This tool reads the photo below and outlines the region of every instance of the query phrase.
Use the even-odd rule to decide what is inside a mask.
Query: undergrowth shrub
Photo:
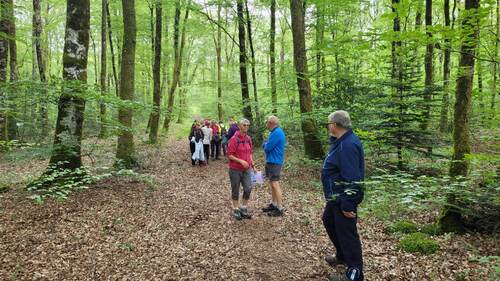
[[[412,253],[419,253],[427,255],[432,254],[439,250],[439,243],[434,240],[430,238],[425,234],[420,232],[416,232],[409,234],[405,235],[398,243],[398,248],[404,251]]]
[[[396,233],[396,232],[409,234],[407,233],[413,233],[418,231],[418,226],[414,223],[408,220],[401,220],[395,222],[391,224],[386,228],[386,232],[391,233]]]

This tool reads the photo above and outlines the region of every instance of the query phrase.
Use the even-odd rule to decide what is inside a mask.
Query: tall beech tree
[[[153,78],[153,109],[151,121],[151,128],[149,136],[149,140],[152,144],[157,142],[160,116],[161,92],[161,53],[162,31],[162,6],[160,1],[155,4],[156,22],[156,30],[154,44],[154,55]]]
[[[0,39],[0,84],[5,84],[7,81],[8,57],[9,47],[9,42],[3,35]],[[0,140],[8,140],[8,120],[6,106],[6,94],[3,89],[0,92]],[[7,6],[7,0],[0,0],[0,32],[7,34],[9,33],[9,26]]]
[[[41,132],[40,136],[43,138],[47,135],[48,131],[48,105],[46,99],[47,93],[46,89],[47,85],[44,85],[47,83],[46,66],[46,62],[44,56],[45,53],[42,48],[42,44],[43,24],[41,13],[41,0],[33,0],[33,32],[34,44],[37,62],[38,69],[40,80],[43,85],[42,93],[43,97],[40,106],[39,112],[41,123]]]
[[[107,32],[107,14],[106,10],[107,6],[107,0],[102,0],[101,4],[101,60],[100,79],[101,95],[105,96],[107,93]],[[106,136],[106,106],[104,102],[100,102],[100,119],[101,123],[100,128],[99,137],[102,138]]]
[[[475,54],[476,50],[479,30],[479,0],[466,0],[461,29],[461,45],[455,96],[453,131],[453,155],[449,173],[451,177],[468,176],[469,163],[465,156],[471,152],[470,127],[470,114],[472,102],[472,90],[474,71]],[[461,219],[461,212],[459,208],[455,207],[457,203],[454,194],[451,194],[448,199],[449,206],[446,207],[440,219],[440,226],[442,230],[446,232],[461,231],[463,227]]]
[[[271,0],[270,15],[270,45],[269,49],[270,61],[270,77],[271,91],[272,113],[277,115],[277,100],[276,77],[276,60],[275,47],[276,25],[276,0]]]
[[[90,0],[68,0],[67,5],[66,18],[65,39],[63,55],[63,78],[65,82],[62,93],[58,102],[58,110],[52,155],[50,161],[49,167],[64,170],[74,170],[82,167],[81,152],[82,128],[83,128],[85,105],[85,100],[83,96],[85,89],[82,85],[87,83],[87,68],[90,25]]]
[[[422,123],[422,129],[427,130],[429,126],[430,122],[431,114],[431,104],[433,92],[434,69],[433,62],[434,44],[432,41],[432,0],[426,0],[425,11],[425,20],[427,40],[425,60],[425,83],[424,106],[424,111]]]
[[[244,10],[244,4],[243,0],[236,0],[237,7],[238,27],[239,62],[240,78],[243,107],[242,110],[243,116],[247,119],[252,123],[253,119],[248,87],[247,65],[246,46],[246,42]]]
[[[123,39],[122,57],[120,77],[120,89],[119,93],[122,100],[130,102],[134,101],[135,81],[135,63],[136,41],[136,25],[135,0],[122,0],[124,32]],[[128,107],[120,107],[118,111],[118,118],[122,127],[119,135],[116,155],[117,161],[116,166],[126,168],[131,168],[137,165],[135,153],[134,139],[132,122],[133,112],[132,108]]]
[[[297,79],[297,83],[300,101],[301,121],[302,132],[303,132],[305,154],[310,158],[315,159],[323,157],[323,149],[319,138],[317,125],[315,120],[312,115],[312,100],[311,87],[308,75],[308,69],[305,42],[305,8],[303,0],[290,0],[291,20],[293,41],[294,63]]]
[[[444,48],[443,71],[443,94],[441,106],[440,119],[439,127],[440,131],[444,133],[448,131],[448,119],[449,97],[449,93],[451,58],[451,39],[446,35],[444,42]],[[450,0],[444,0],[444,13],[445,27],[450,28]]]

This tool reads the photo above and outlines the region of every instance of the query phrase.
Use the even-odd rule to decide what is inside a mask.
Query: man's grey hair
[[[246,124],[250,125],[250,121],[248,119],[244,118],[243,118],[239,120],[238,124],[241,125]]]
[[[330,123],[336,123],[337,125],[338,126],[343,128],[346,129],[352,128],[352,123],[350,118],[349,113],[343,110],[339,110],[334,112],[329,115],[328,119]]]
[[[277,125],[279,125],[279,121],[278,117],[277,117],[274,115],[270,115],[267,119],[267,121]]]

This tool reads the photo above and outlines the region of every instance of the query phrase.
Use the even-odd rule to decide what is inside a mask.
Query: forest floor
[[[171,140],[160,147],[138,146],[146,160],[142,173],[150,178],[152,182],[141,180],[136,177],[113,177],[100,181],[89,189],[73,193],[63,202],[48,200],[42,205],[37,204],[18,186],[0,194],[0,280],[327,280],[328,276],[341,268],[334,269],[327,266],[323,259],[325,254],[334,252],[321,223],[323,201],[321,191],[307,184],[318,179],[317,171],[284,171],[283,188],[287,211],[283,218],[270,218],[259,210],[270,201],[267,187],[258,186],[254,189],[250,206],[254,216],[251,220],[236,221],[230,216],[229,185],[226,160],[213,161],[207,166],[191,166],[185,141]],[[438,237],[441,249],[438,253],[427,256],[402,252],[396,248],[398,238],[384,232],[384,223],[371,216],[360,217],[358,226],[363,243],[366,280],[490,280],[495,270],[488,261],[478,261],[475,257],[499,255],[495,238],[481,234],[449,235]],[[27,175],[39,173],[46,167],[46,160],[40,159],[16,164],[10,161],[0,161],[0,173],[21,179]],[[113,145],[110,141],[106,153],[112,154]],[[86,159],[88,165],[98,160]],[[296,188],[298,182],[302,183],[303,188]]]

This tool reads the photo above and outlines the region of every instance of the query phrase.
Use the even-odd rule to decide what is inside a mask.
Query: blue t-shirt
[[[285,134],[280,127],[275,127],[271,132],[267,140],[264,142],[263,147],[266,157],[266,163],[282,165],[284,162],[285,147],[286,139]]]

